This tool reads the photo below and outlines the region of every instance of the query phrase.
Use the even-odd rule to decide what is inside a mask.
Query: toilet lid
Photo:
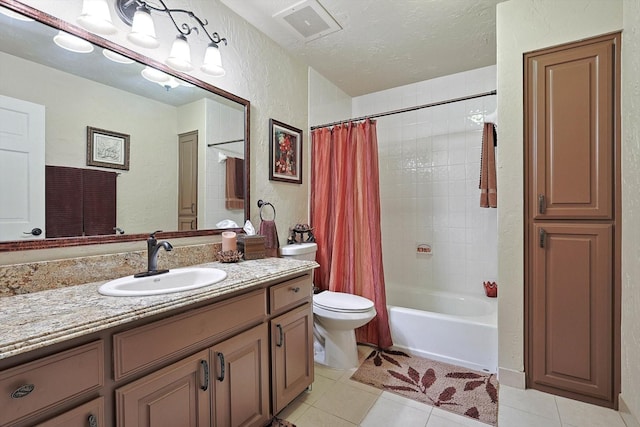
[[[313,296],[313,304],[329,311],[346,312],[365,312],[370,310],[374,307],[374,303],[368,299],[360,296],[346,293],[329,291],[325,291]]]

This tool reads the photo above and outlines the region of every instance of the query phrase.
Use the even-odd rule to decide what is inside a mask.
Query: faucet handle
[[[163,231],[161,230],[157,230],[151,233],[150,234],[150,238],[151,238],[155,239],[155,234]]]

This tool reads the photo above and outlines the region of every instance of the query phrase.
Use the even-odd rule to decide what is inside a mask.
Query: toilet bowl
[[[350,369],[358,366],[357,346],[355,336],[355,329],[363,326],[374,318],[376,314],[373,302],[363,297],[351,294],[329,291],[325,291],[313,296],[314,330],[314,337],[324,351],[316,351],[315,360],[330,367],[338,369]]]
[[[355,335],[355,329],[364,325],[373,319],[376,314],[373,302],[363,297],[346,293],[326,291],[313,295],[314,333],[314,358],[316,362],[338,369],[346,369],[358,367],[358,359]],[[317,247],[316,243],[301,243],[288,245],[281,247],[281,256],[295,259],[314,260]]]

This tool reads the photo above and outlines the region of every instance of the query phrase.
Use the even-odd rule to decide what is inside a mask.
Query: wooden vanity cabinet
[[[128,427],[261,427],[313,382],[313,352],[311,296],[311,275],[307,273],[285,280],[267,282],[254,288],[208,304],[201,303],[169,316],[148,321],[142,319],[131,325],[98,332],[12,359],[0,360],[0,427],[59,427],[101,427],[105,426]],[[24,397],[11,398],[13,392]]]
[[[314,374],[313,335],[312,290],[311,276],[304,276],[270,288],[270,303],[271,315],[277,315],[271,319],[272,400],[273,414],[278,413],[309,386],[313,382]]]

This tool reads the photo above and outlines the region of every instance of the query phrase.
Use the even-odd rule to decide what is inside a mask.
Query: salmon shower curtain
[[[357,341],[388,349],[392,344],[387,315],[381,239],[378,152],[375,122],[368,120],[360,123],[350,123],[332,128],[322,128],[312,131],[311,206],[311,222],[318,245],[317,260],[321,267],[315,271],[315,285],[322,289],[359,295],[373,301],[378,315],[370,322],[356,331]]]

